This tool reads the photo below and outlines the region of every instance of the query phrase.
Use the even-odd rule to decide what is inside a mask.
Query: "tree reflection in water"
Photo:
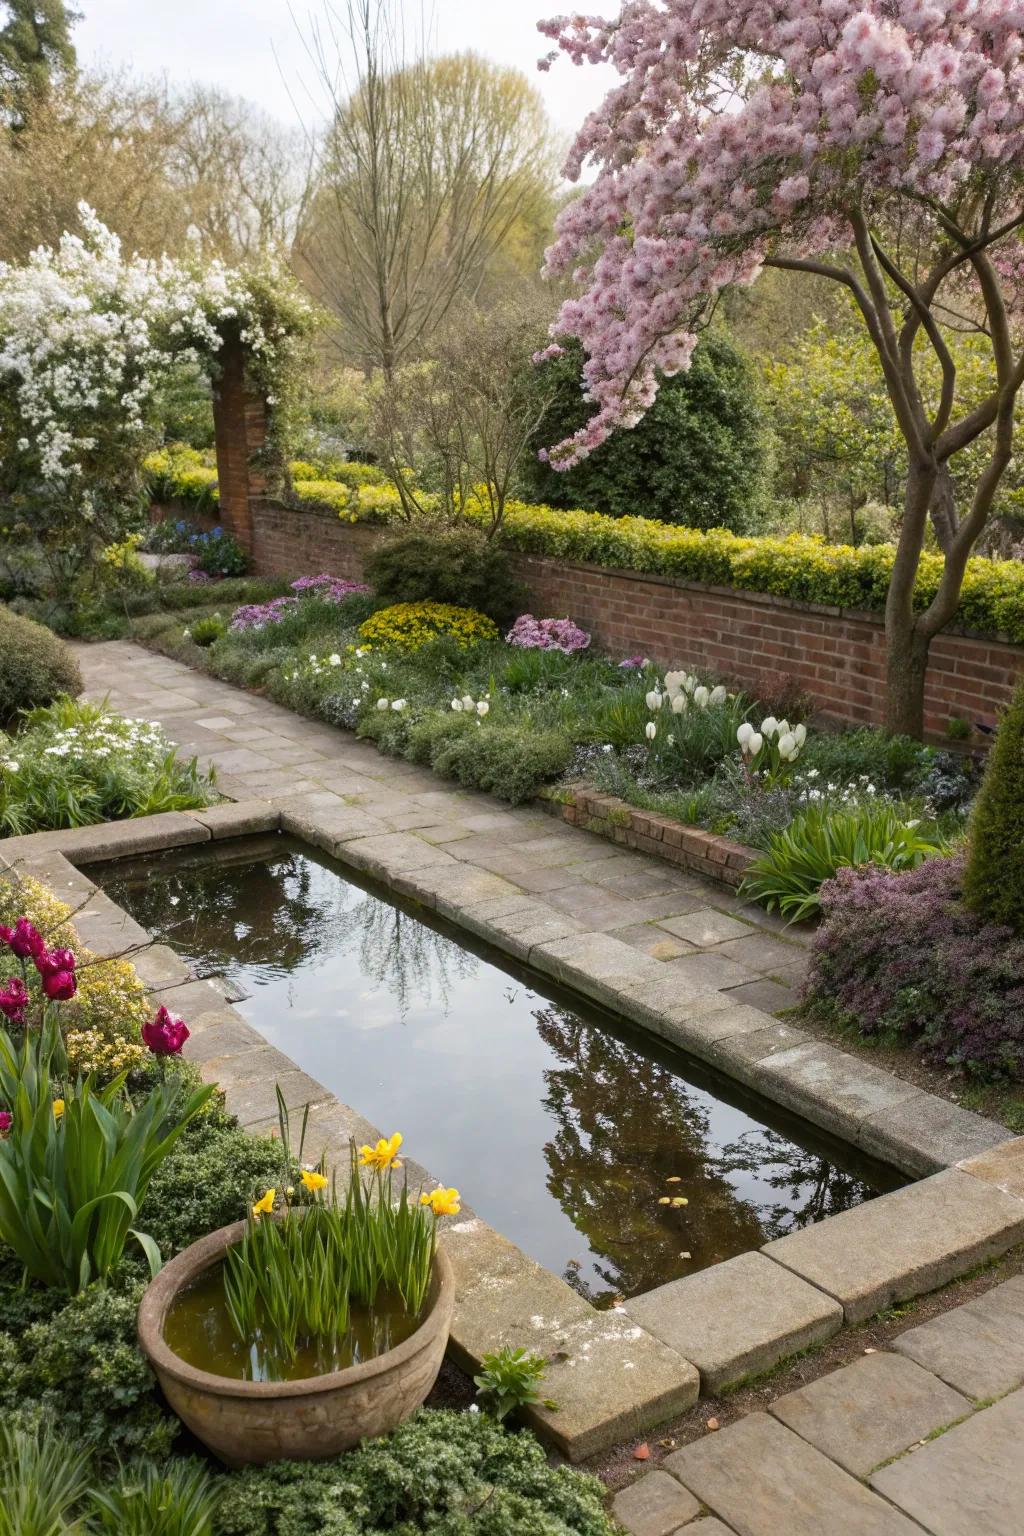
[[[865,1181],[836,1166],[825,1156],[798,1146],[776,1131],[764,1126],[751,1128],[735,1141],[724,1145],[716,1161],[720,1170],[728,1174],[742,1172],[749,1173],[769,1190],[780,1192],[782,1199],[758,1203],[765,1242],[849,1209],[871,1198],[873,1191]]]
[[[629,1296],[699,1269],[763,1242],[757,1211],[737,1194],[712,1155],[706,1098],[663,1065],[644,1056],[611,1035],[552,1005],[535,1012],[539,1033],[562,1066],[545,1072],[546,1103],[558,1127],[545,1152],[550,1170],[547,1186],[594,1252],[608,1262],[594,1265],[594,1281],[570,1263],[565,1278],[590,1299],[605,1304],[616,1295]],[[658,1200],[679,1195],[690,1202],[683,1208],[662,1207]]]
[[[734,1140],[716,1145],[710,1122],[711,1096],[611,1035],[552,1005],[535,1012],[539,1034],[562,1065],[545,1072],[546,1104],[558,1127],[545,1150],[549,1168],[548,1189],[603,1263],[595,1262],[590,1278],[576,1260],[569,1260],[564,1278],[591,1301],[606,1304],[616,1296],[628,1296],[691,1273],[871,1198],[871,1186],[770,1128],[755,1125]],[[659,1203],[678,1194],[690,1202],[681,1209]]]
[[[105,883],[111,897],[119,903],[130,890],[132,914],[155,938],[187,953],[197,976],[245,976],[248,983],[259,985],[261,973],[268,977],[285,975],[322,957],[356,951],[361,974],[388,992],[403,1018],[412,1003],[447,1007],[453,986],[476,973],[479,963],[473,954],[389,904],[347,883],[300,853],[281,852],[278,844],[262,857],[249,854],[244,863],[226,859],[163,869],[156,865],[146,877],[128,871]]]

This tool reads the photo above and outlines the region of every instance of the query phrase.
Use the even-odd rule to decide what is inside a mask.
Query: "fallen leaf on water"
[[[648,1444],[645,1442],[640,1445],[633,1451],[633,1458],[642,1461],[650,1458],[650,1452]]]
[[[658,1198],[658,1204],[662,1206],[667,1206],[672,1203],[670,1197],[667,1196]]]
[[[671,1205],[675,1208],[683,1207],[688,1205],[688,1199],[685,1197],[673,1197],[671,1200]]]
[[[691,1257],[691,1253],[688,1251],[684,1251],[679,1254],[680,1259],[689,1260]]]
[[[675,1184],[681,1182],[681,1176],[669,1176],[666,1181],[671,1184]]]

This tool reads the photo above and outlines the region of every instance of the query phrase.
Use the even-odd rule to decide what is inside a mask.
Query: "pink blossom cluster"
[[[259,630],[280,622],[297,606],[298,598],[282,596],[260,604],[243,605],[234,611],[228,628],[234,632],[253,630]]]
[[[364,593],[370,590],[368,585],[332,575],[327,572],[317,576],[301,577],[291,583],[292,590],[302,596],[312,596],[321,601],[339,603],[354,593]]]
[[[611,63],[621,81],[584,123],[570,152],[565,173],[576,180],[587,162],[597,167],[597,178],[563,208],[546,262],[550,276],[572,273],[580,294],[565,302],[551,334],[577,336],[588,354],[584,382],[597,410],[585,427],[549,452],[555,468],[571,468],[618,426],[634,426],[656,396],[656,369],[670,375],[688,367],[700,322],[724,286],[753,282],[767,259],[819,257],[852,244],[852,210],[863,210],[869,222],[891,214],[905,230],[934,231],[940,210],[953,208],[972,237],[986,218],[997,229],[1021,214],[1024,161],[1024,0],[719,0],[625,0],[616,19],[576,14],[539,24],[574,63]]]
[[[506,636],[507,643],[518,647],[561,651],[568,654],[586,649],[591,644],[591,636],[569,619],[538,619],[529,613],[518,618]]]

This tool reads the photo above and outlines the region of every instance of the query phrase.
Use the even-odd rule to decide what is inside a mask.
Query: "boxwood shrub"
[[[51,630],[0,606],[0,728],[12,723],[20,711],[49,704],[62,694],[77,696],[83,687],[80,672],[72,652]]]

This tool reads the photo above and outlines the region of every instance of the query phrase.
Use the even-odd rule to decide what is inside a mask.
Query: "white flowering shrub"
[[[312,315],[285,271],[272,265],[242,270],[204,257],[196,244],[181,258],[125,257],[119,240],[84,203],[79,206],[82,234],[65,233],[56,248],[39,247],[24,265],[0,265],[0,485],[28,533],[37,537],[47,557],[53,581],[65,596],[95,550],[116,541],[138,518],[142,460],[153,441],[160,387],[184,358],[212,374],[227,335],[236,335],[245,347],[253,380],[273,405],[280,402]]]

